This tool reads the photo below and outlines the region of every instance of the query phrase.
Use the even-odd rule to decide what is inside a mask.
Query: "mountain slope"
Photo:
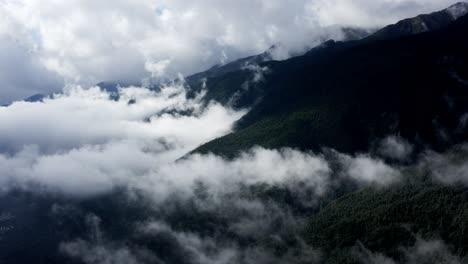
[[[237,71],[241,69],[244,65],[249,64],[258,64],[272,59],[272,54],[277,47],[274,45],[264,52],[260,54],[239,59],[228,63],[224,65],[216,65],[206,71],[194,74],[186,77],[186,81],[194,84],[199,81],[206,78],[212,78],[220,76],[227,73]]]
[[[260,66],[269,68],[270,72],[265,81],[257,85],[257,91],[264,91],[261,95],[262,100],[253,107],[251,111],[238,122],[236,132],[206,144],[195,150],[202,153],[211,152],[228,156],[255,145],[272,148],[291,147],[316,150],[322,147],[331,147],[348,153],[367,149],[372,141],[390,134],[398,134],[422,146],[429,146],[440,150],[468,138],[461,118],[468,110],[468,90],[464,81],[468,79],[468,50],[468,18],[464,16],[448,27],[438,31],[393,39],[374,41],[365,40],[352,42],[330,42],[302,56],[281,62],[267,62]],[[256,100],[249,95],[250,102]],[[230,73],[231,76],[242,73]]]
[[[187,84],[195,91],[199,91],[204,88],[207,92],[206,97],[207,101],[214,100],[225,104],[229,104],[237,108],[249,107],[258,102],[258,98],[263,97],[264,90],[256,84],[249,83],[249,79],[251,79],[253,74],[245,65],[255,65],[271,61],[274,53],[278,46],[272,46],[270,49],[261,54],[244,58],[222,65],[215,65],[209,70],[186,77]],[[349,27],[339,27],[343,35],[342,41],[349,41],[366,39],[366,41],[371,41],[379,39],[389,39],[409,35],[432,31],[444,28],[457,19],[468,12],[468,3],[458,3],[444,10],[430,14],[422,15],[401,21],[394,25],[388,26],[378,31],[366,29]],[[251,84],[248,89],[241,88],[247,84]]]
[[[271,62],[260,65],[269,68],[271,72],[261,87],[264,92],[262,101],[255,105],[249,113],[239,121],[234,133],[205,144],[194,151],[203,153],[212,152],[230,157],[237,155],[239,151],[258,145],[270,148],[289,147],[318,150],[322,147],[330,147],[347,152],[367,151],[372,142],[390,134],[399,134],[421,148],[431,148],[442,150],[468,139],[465,115],[468,111],[468,16],[464,16],[446,26],[434,31],[391,38],[341,43],[332,41],[312,50],[307,55],[282,62]],[[325,206],[318,214],[310,216],[309,226],[305,234],[309,244],[323,249],[323,263],[375,263],[363,260],[358,250],[390,257],[397,263],[408,263],[410,251],[416,247],[418,239],[430,241],[445,241],[444,248],[462,257],[461,263],[466,262],[467,248],[466,217],[468,198],[465,186],[441,186],[431,181],[421,182],[417,179],[417,183],[406,183],[381,189],[370,188],[351,193]],[[417,259],[422,263],[444,263],[451,256],[436,256],[446,252],[434,252],[434,259]],[[416,173],[410,173],[409,178],[417,178]],[[361,245],[366,249],[359,249],[356,245]]]
[[[354,253],[357,242],[366,246],[371,252],[378,252],[399,260],[397,263],[407,263],[404,259],[404,251],[401,247],[410,247],[415,244],[417,239],[435,240],[440,239],[451,245],[452,252],[458,252],[460,256],[466,256],[468,249],[468,227],[466,221],[468,209],[468,194],[466,188],[456,187],[448,187],[429,184],[423,185],[396,186],[383,190],[367,189],[347,195],[333,202],[327,206],[319,213],[311,217],[306,235],[309,243],[324,249],[326,257],[326,263],[361,263]],[[435,262],[425,262],[421,258],[419,263],[437,263]]]
[[[257,65],[274,60],[276,53],[280,52],[281,44],[271,46],[267,51],[260,54],[236,60],[223,65],[216,65],[206,71],[187,76],[185,79],[192,92],[198,92],[203,89],[207,91],[205,98],[207,102],[214,100],[224,104],[228,104],[236,108],[240,108],[252,106],[263,94],[263,90],[252,80],[259,69]],[[327,30],[340,34],[343,41],[359,40],[364,38],[375,32],[375,29],[367,29],[355,27],[331,26]],[[299,56],[304,54],[300,53],[293,56]],[[325,36],[323,41],[327,40]]]
[[[420,15],[416,17],[403,20],[393,25],[390,25],[378,31],[368,38],[373,40],[378,39],[384,39],[395,38],[410,35],[433,31],[441,29],[447,26],[454,21],[468,13],[468,3],[460,2],[444,10],[428,14]]]
[[[197,83],[206,78],[212,78],[219,77],[225,74],[236,71],[241,70],[245,65],[250,64],[259,64],[268,61],[273,60],[274,54],[280,47],[280,45],[274,45],[264,52],[260,54],[238,59],[234,61],[227,63],[223,65],[216,65],[209,69],[205,71],[191,75],[186,77],[186,81],[190,84],[197,86]],[[335,26],[329,30],[337,31],[341,31],[343,35],[343,41],[359,40],[367,37],[376,30],[370,29],[366,29],[355,27],[343,27]]]

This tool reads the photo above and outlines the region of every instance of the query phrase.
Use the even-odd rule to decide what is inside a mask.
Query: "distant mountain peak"
[[[468,3],[466,2],[459,2],[455,4],[446,9],[445,11],[449,13],[455,20],[467,14],[468,14]]]
[[[443,10],[429,14],[423,14],[415,17],[402,20],[392,25],[385,27],[369,37],[371,39],[386,39],[397,38],[402,36],[418,34],[442,29],[461,17],[468,14],[468,2],[459,2]]]
[[[267,53],[272,52],[279,48],[281,45],[280,43],[276,43],[276,44],[271,45],[267,51],[265,52]]]
[[[33,95],[23,100],[26,102],[41,102],[48,96],[41,94],[37,94]]]

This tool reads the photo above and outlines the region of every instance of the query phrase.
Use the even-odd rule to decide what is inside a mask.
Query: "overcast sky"
[[[156,77],[175,76],[178,72],[185,75],[206,69],[214,64],[261,52],[279,42],[288,50],[299,50],[315,44],[323,35],[339,38],[339,36],[327,35],[327,25],[349,25],[365,27],[375,27],[395,22],[400,19],[445,8],[455,2],[454,0],[242,0],[114,0],[110,1],[80,0],[59,1],[55,0],[0,0],[0,103],[36,94],[60,90],[64,83],[93,84],[104,80],[139,81],[150,76]]]

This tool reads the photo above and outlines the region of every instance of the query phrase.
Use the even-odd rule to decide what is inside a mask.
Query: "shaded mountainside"
[[[254,84],[237,97],[240,106],[253,106],[250,112],[238,122],[234,133],[205,144],[194,151],[203,153],[212,152],[223,155],[231,156],[244,149],[257,145],[272,148],[289,147],[318,150],[322,147],[329,147],[346,152],[366,150],[372,141],[390,134],[398,134],[421,146],[428,146],[440,150],[466,139],[468,135],[464,128],[463,115],[468,112],[468,90],[466,85],[468,78],[468,17],[464,16],[442,30],[387,40],[340,42],[330,41],[302,56],[279,62],[274,61],[260,64],[268,69],[265,80]],[[239,71],[227,74],[215,80],[206,88],[217,95],[221,102],[229,102],[228,96],[253,74],[246,71]]]
[[[224,65],[215,65],[209,70],[186,77],[186,81],[194,91],[200,91],[206,84],[207,96],[207,100],[215,100],[225,104],[229,103],[238,108],[250,106],[257,101],[252,98],[257,98],[263,96],[263,90],[256,86],[248,91],[240,90],[241,86],[248,81],[251,75],[245,65],[252,65],[264,63],[272,60],[274,51],[280,47],[274,45],[268,50],[261,54],[239,59]],[[454,21],[468,12],[468,3],[461,2],[441,11],[415,17],[403,20],[394,25],[390,25],[379,30],[350,27],[339,27],[343,35],[342,41],[349,41],[364,40],[361,42],[377,40],[388,39],[438,30],[444,28]],[[324,44],[311,50],[317,50],[335,41],[325,41]],[[234,96],[236,100],[231,100]]]
[[[250,65],[257,65],[274,60],[275,55],[281,47],[281,44],[271,46],[267,51],[260,54],[239,59],[225,64],[216,65],[206,71],[187,76],[185,79],[188,85],[192,88],[192,92],[198,92],[207,87],[206,101],[215,100],[224,104],[231,104],[235,107],[239,108],[251,105],[256,102],[255,98],[261,97],[264,91],[255,85],[246,89],[244,88],[248,83],[252,76],[252,68],[246,67]],[[367,29],[356,27],[344,27],[334,26],[329,28],[332,31],[340,31],[342,35],[342,40],[345,41],[359,40],[367,37],[375,31],[375,29]],[[239,87],[244,87],[240,92]],[[299,56],[304,54],[295,54]]]
[[[309,243],[324,249],[327,259],[326,263],[360,263],[358,257],[353,261],[353,252],[357,242],[366,246],[369,250],[380,253],[398,260],[398,263],[405,263],[402,247],[412,247],[418,238],[437,240],[441,239],[452,246],[451,250],[461,256],[466,256],[468,249],[468,189],[460,187],[447,187],[430,184],[424,185],[410,185],[396,186],[383,190],[367,189],[347,195],[331,203],[317,214],[311,217],[306,234]]]
[[[243,91],[234,103],[233,107],[251,107],[251,111],[238,122],[233,133],[204,144],[194,151],[200,153],[211,152],[229,157],[257,145],[269,148],[291,147],[306,150],[319,150],[323,147],[330,147],[345,152],[367,151],[374,142],[390,134],[401,135],[420,149],[430,148],[442,151],[468,139],[466,128],[466,114],[468,110],[468,22],[466,3],[459,3],[446,10],[406,20],[381,30],[371,37],[359,41],[343,42],[328,41],[305,55],[280,62],[267,62],[260,65],[269,69],[264,81],[252,85],[250,90]],[[460,263],[467,262],[468,244],[467,222],[468,216],[468,195],[466,187],[441,185],[425,180],[383,188],[370,188],[350,193],[324,206],[318,213],[310,215],[305,237],[309,244],[323,249],[323,263],[373,263],[382,259],[364,260],[363,253],[390,257],[396,263],[412,263],[411,258],[420,240],[443,241],[447,245],[433,244],[433,255],[427,259],[417,259],[421,263],[457,263],[444,250],[461,257]],[[207,89],[214,89],[216,96],[209,98],[225,103],[233,103],[230,99],[238,87],[253,75],[247,71],[229,73],[208,81]],[[418,178],[417,173],[409,173],[408,178]]]
[[[258,64],[272,59],[272,53],[278,46],[273,46],[263,53],[256,55],[244,58],[239,59],[228,63],[224,65],[216,65],[206,71],[194,74],[190,76],[186,77],[186,81],[194,86],[197,86],[197,83],[206,78],[212,78],[220,76],[231,72],[238,71],[245,65],[250,63],[251,64]]]
[[[444,10],[428,14],[420,15],[416,17],[403,20],[393,25],[390,25],[378,31],[368,38],[373,40],[380,39],[387,39],[394,38],[421,33],[439,30],[445,27],[462,16],[468,13],[468,3],[460,2]]]

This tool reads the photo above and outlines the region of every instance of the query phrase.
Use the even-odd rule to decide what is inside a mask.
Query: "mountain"
[[[185,78],[188,83],[194,83],[199,81],[205,78],[211,78],[216,77],[232,72],[236,71],[241,70],[244,65],[251,64],[258,64],[267,61],[272,60],[272,54],[278,47],[277,45],[273,45],[266,51],[260,54],[239,59],[228,63],[223,65],[216,65],[206,71],[194,74]]]
[[[263,94],[262,88],[255,84],[249,86],[249,89],[241,89],[252,77],[252,72],[243,66],[250,64],[254,65],[272,60],[271,54],[279,47],[273,46],[268,50],[262,54],[240,59],[225,65],[216,65],[207,71],[199,73],[186,77],[187,83],[195,91],[199,91],[206,87],[207,93],[206,97],[207,101],[214,100],[226,104],[230,104],[236,108],[249,107],[260,99]],[[396,38],[402,36],[437,30],[447,26],[462,15],[468,12],[468,3],[460,2],[444,10],[430,14],[421,15],[414,18],[406,19],[377,31],[372,29],[365,29],[353,27],[340,27],[344,35],[343,41],[361,40],[366,41],[371,41],[382,39]],[[311,52],[333,42],[333,40],[325,42],[317,48],[313,48]],[[421,24],[427,24],[423,28]]]
[[[243,102],[245,95],[241,95],[237,102],[233,102],[229,99],[239,91],[239,85],[232,87],[229,84],[232,80],[223,81],[225,77],[237,79],[239,80],[248,78],[250,69],[245,66],[252,65],[256,65],[273,60],[274,60],[275,56],[274,54],[281,48],[281,44],[271,46],[268,50],[260,54],[247,57],[236,60],[223,65],[216,65],[206,71],[205,71],[188,76],[185,78],[188,85],[197,92],[204,88],[204,85],[209,85],[208,89],[207,100],[215,100],[226,104],[229,103],[234,103],[234,106],[241,107],[253,103],[249,101]],[[341,32],[343,41],[359,40],[364,38],[375,32],[375,29],[367,29],[356,27],[334,26],[328,28],[333,32]],[[259,91],[254,91],[252,97],[260,96]],[[304,54],[295,54],[299,56]],[[235,73],[231,76],[229,74],[231,73]]]
[[[252,89],[240,89],[241,86],[245,84],[252,75],[244,66],[249,64],[255,65],[270,61],[274,58],[272,55],[279,46],[275,45],[261,54],[244,58],[222,65],[216,65],[206,71],[186,77],[187,84],[195,90],[193,91],[199,91],[206,86],[207,93],[206,100],[215,100],[224,104],[231,104],[237,108],[248,107],[257,102],[254,98],[259,98],[263,95],[263,90],[255,84]],[[468,13],[468,3],[460,2],[444,10],[403,20],[393,25],[390,25],[379,30],[367,29],[352,27],[339,27],[343,34],[342,41],[363,40],[370,41],[394,38],[442,29],[460,17]],[[232,100],[234,96],[236,100]]]
[[[134,83],[122,81],[104,81],[94,85],[100,87],[101,89],[106,91],[110,93],[116,93],[120,87],[128,87],[134,85],[132,86],[137,86],[139,85]]]
[[[464,2],[460,2],[455,4],[444,10],[428,14],[420,15],[416,17],[403,20],[393,25],[390,25],[378,31],[368,38],[375,40],[376,39],[382,39],[395,38],[403,36],[438,30],[444,28],[454,21],[468,13],[468,3]]]
[[[41,94],[36,94],[34,95],[29,97],[23,100],[26,102],[42,102],[46,97],[45,95]]]
[[[117,100],[118,98],[118,88],[121,87],[128,87],[132,85],[137,85],[128,82],[106,81],[105,82],[101,82],[95,85],[96,86],[100,87],[102,90],[106,91],[110,94],[112,99]],[[22,101],[27,102],[43,102],[47,97],[52,96],[51,94],[47,95],[41,94],[35,94],[31,96],[22,100]],[[2,105],[6,107],[12,104],[10,102],[9,104]]]
[[[311,217],[306,234],[308,242],[323,248],[326,253],[324,263],[362,263],[356,253],[356,241],[366,245],[367,250],[390,256],[400,261],[391,263],[404,263],[404,252],[400,251],[403,245],[413,245],[418,241],[418,236],[429,237],[435,236],[452,245],[455,252],[468,252],[468,243],[466,213],[464,214],[468,208],[467,191],[465,187],[449,187],[432,184],[410,185],[403,186],[399,185],[382,190],[378,190],[370,188],[349,194],[329,204],[319,213]],[[439,257],[440,261],[420,259],[417,263],[450,263]],[[388,263],[386,262],[363,262],[367,263]],[[462,261],[458,262],[451,263],[467,263]],[[421,258],[425,257],[422,253]]]
[[[373,28],[368,29],[356,27],[341,27],[344,37],[340,40],[343,41],[347,41],[360,40],[365,38],[375,33],[377,29]]]
[[[323,147],[330,147],[340,151],[352,153],[367,150],[376,140],[391,134],[397,134],[413,142],[422,149],[428,147],[440,150],[467,139],[468,134],[463,128],[462,116],[468,112],[468,92],[466,88],[468,57],[468,18],[464,16],[446,27],[435,31],[396,38],[342,42],[329,41],[304,55],[280,62],[274,61],[262,63],[260,67],[269,69],[264,81],[255,84],[239,96],[238,107],[249,106],[252,110],[238,122],[233,133],[205,144],[194,151],[204,153],[211,152],[232,157],[240,151],[257,145],[269,148],[291,147],[307,150],[319,150]],[[219,101],[225,103],[230,101],[229,96],[251,78],[246,70],[228,73],[208,81],[207,86]]]
[[[466,118],[468,107],[468,14],[453,20],[439,20],[443,23],[421,32],[403,27],[399,33],[394,25],[364,40],[345,42],[328,41],[304,55],[284,61],[263,62],[259,67],[270,69],[264,81],[254,85],[257,94],[247,91],[242,105],[251,107],[250,112],[237,122],[233,133],[204,144],[191,153],[214,153],[230,158],[256,145],[273,149],[288,147],[319,152],[325,147],[348,153],[366,153],[381,139],[389,135],[399,135],[415,146],[415,156],[428,149],[453,152],[457,161],[467,160],[468,155],[452,147],[468,139]],[[418,257],[418,263],[451,263],[466,263],[468,251],[467,226],[468,191],[464,185],[444,185],[434,182],[424,170],[412,169],[404,172],[406,180],[391,187],[362,189],[348,193],[323,206],[316,214],[310,214],[307,230],[304,232],[307,242],[322,249],[323,263],[407,263],[411,247],[417,250],[417,245],[426,239],[445,242],[443,246],[461,257],[460,262],[445,252],[437,252],[435,248],[431,259],[425,259],[423,254]],[[248,72],[238,70],[211,80],[215,89],[223,102],[229,102],[229,88],[240,85],[251,77]],[[464,12],[466,4],[460,3],[446,10],[422,17],[426,20]],[[363,254],[374,256],[367,261],[363,260]],[[390,256],[396,262],[385,260],[383,256]],[[393,32],[383,38],[383,32]]]
[[[48,96],[41,94],[35,94],[31,96],[22,100],[22,101],[27,102],[41,102]],[[6,107],[10,106],[13,102],[11,102],[6,104],[0,105],[0,107]]]
[[[42,192],[41,186],[30,185],[39,192],[20,189],[5,193],[0,190],[0,263],[227,263],[231,254],[240,254],[231,263],[453,263],[468,263],[468,189],[465,184],[443,184],[433,179],[428,168],[416,162],[401,166],[401,180],[389,186],[365,186],[341,179],[340,171],[335,175],[323,196],[315,197],[317,185],[301,178],[297,188],[288,188],[294,181],[282,184],[266,183],[239,185],[239,191],[220,182],[220,189],[227,188],[227,193],[213,193],[202,181],[193,188],[193,194],[185,193],[180,197],[174,193],[155,205],[153,195],[117,187],[110,193],[84,198],[63,196],[59,193]],[[238,108],[249,107],[249,113],[237,122],[233,133],[210,142],[193,151],[201,153],[213,152],[230,158],[255,145],[271,148],[291,147],[309,151],[333,148],[343,152],[368,152],[375,142],[388,135],[399,135],[420,149],[447,150],[441,163],[463,163],[450,173],[466,175],[467,147],[456,147],[457,143],[467,141],[468,121],[468,14],[437,29],[420,33],[403,31],[397,37],[353,40],[346,42],[328,41],[304,54],[284,61],[263,60],[262,56],[242,59],[225,68],[218,66],[190,80],[196,82],[206,78],[207,100],[215,100]],[[111,93],[116,91],[118,83],[106,82],[97,85]],[[328,159],[329,151],[325,150],[319,155],[329,162],[330,167],[341,166]],[[463,5],[455,5],[451,12],[458,14],[463,11]],[[243,67],[247,61],[256,61],[257,65]],[[443,178],[445,170],[434,165]],[[206,171],[214,168],[207,162]],[[238,163],[228,169],[237,170]],[[30,100],[42,100],[39,95]],[[265,165],[265,170],[276,170]],[[70,255],[83,259],[70,259]],[[174,177],[182,182],[184,177]]]

